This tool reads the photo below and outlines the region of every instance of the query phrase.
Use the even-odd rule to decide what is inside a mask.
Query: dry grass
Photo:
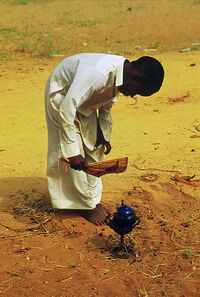
[[[125,55],[129,55],[143,51],[148,53],[148,49],[152,49],[161,51],[176,50],[185,47],[189,47],[194,50],[199,50],[199,46],[191,43],[198,43],[200,27],[199,19],[200,11],[200,1],[196,0],[191,0],[173,1],[167,0],[117,1],[113,0],[107,1],[98,0],[74,1],[70,0],[66,1],[62,0],[49,1],[45,0],[11,0],[9,1],[1,1],[0,6],[1,11],[0,30],[0,37],[2,46],[0,50],[1,58],[9,57],[13,52],[18,53],[27,53],[36,56],[48,56],[67,55],[75,52],[92,52],[94,51],[119,53]]]

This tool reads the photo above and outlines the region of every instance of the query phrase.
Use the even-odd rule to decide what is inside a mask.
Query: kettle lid
[[[117,212],[118,213],[120,213],[128,216],[129,215],[133,215],[134,213],[134,212],[133,208],[130,207],[124,204],[124,203],[123,199],[120,207],[118,207]]]

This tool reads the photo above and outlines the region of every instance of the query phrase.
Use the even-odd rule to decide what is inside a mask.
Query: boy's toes
[[[110,217],[111,216],[111,212],[108,207],[101,203],[100,203],[95,206],[101,211],[106,213],[107,214],[105,215]]]
[[[101,211],[100,209],[96,207],[95,209],[89,210],[81,210],[80,209],[79,214],[87,220],[99,226],[99,225],[103,225],[106,217],[107,215],[105,211]]]

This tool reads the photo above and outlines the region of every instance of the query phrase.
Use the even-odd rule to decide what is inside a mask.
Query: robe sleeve
[[[61,153],[66,157],[70,157],[75,156],[80,154],[80,149],[78,143],[76,132],[76,128],[74,123],[77,109],[81,104],[87,101],[87,99],[91,97],[93,93],[101,90],[104,86],[104,82],[105,78],[99,71],[91,67],[91,69],[86,69],[80,66],[69,89],[60,106],[59,114],[60,114],[59,130]]]
[[[116,99],[118,98],[114,97],[111,102],[110,102],[99,109],[99,124],[103,134],[104,138],[106,141],[110,141],[111,134],[112,130],[112,117],[110,112],[113,104],[118,100]]]

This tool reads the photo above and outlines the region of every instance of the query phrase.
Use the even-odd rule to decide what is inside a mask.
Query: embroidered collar
[[[123,70],[124,66],[125,58],[123,58],[122,62],[119,64],[116,75],[116,87],[123,85]]]

